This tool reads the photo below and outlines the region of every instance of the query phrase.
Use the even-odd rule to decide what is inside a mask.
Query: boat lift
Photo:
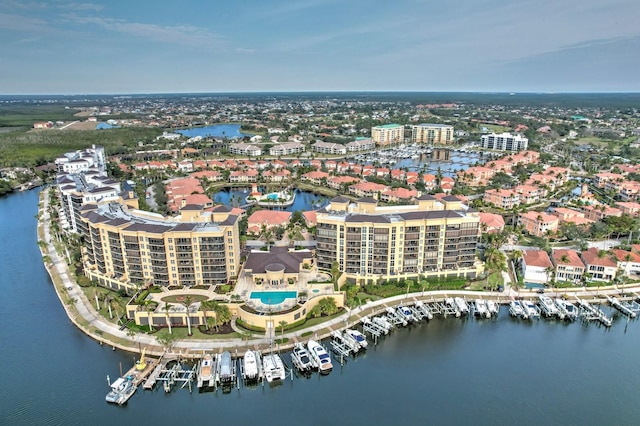
[[[386,334],[394,328],[394,325],[390,322],[388,321],[387,317],[383,315],[379,317],[375,317],[372,319],[372,323],[385,330],[387,331],[383,334]]]
[[[580,308],[580,316],[584,322],[594,321],[598,321],[607,327],[610,327],[612,324],[612,319],[609,317],[600,309],[579,298],[577,298]]]
[[[340,356],[340,364],[343,365],[345,357],[349,356],[351,352],[351,348],[346,344],[342,338],[341,332],[336,333],[335,331],[331,333],[332,337],[331,345],[334,353]]]
[[[383,335],[387,335],[389,330],[376,324],[372,322],[370,318],[365,317],[361,320],[363,331],[375,337],[376,342],[377,344],[377,338]]]
[[[386,316],[389,321],[394,325],[398,325],[407,326],[408,324],[407,320],[399,315],[397,311],[390,307],[387,307],[385,311],[386,311],[387,315]]]
[[[433,319],[433,314],[429,306],[425,304],[421,301],[416,301],[414,307],[417,311],[421,312],[423,320],[425,318],[429,320]]]
[[[611,306],[612,306],[625,315],[631,319],[636,318],[637,314],[636,310],[633,307],[633,305],[619,300],[615,297],[611,297],[607,296],[607,298]],[[632,302],[639,307],[640,307],[637,302]]]
[[[237,360],[231,357],[231,370],[229,376],[222,377],[220,369],[220,362],[219,358],[223,355],[221,353],[217,355],[216,364],[215,382],[224,389],[230,389],[238,385],[237,377]]]
[[[452,315],[456,317],[460,317],[461,316],[461,312],[459,311],[458,307],[453,298],[446,298],[444,302],[440,304],[443,314],[446,318],[448,315]]]
[[[420,310],[415,306],[408,306],[408,307],[411,311],[413,316],[416,320],[421,321],[425,319],[426,317],[426,315]]]
[[[360,350],[360,346],[357,342],[348,340],[346,334],[341,332],[337,330],[331,332],[332,339],[332,345],[335,349],[337,341],[338,345],[346,348],[345,354],[348,355],[352,353],[355,354]],[[338,353],[340,353],[342,348],[338,347]]]
[[[191,392],[191,383],[197,375],[197,363],[190,369],[184,368],[179,360],[171,368],[167,368],[165,363],[155,381],[162,382],[165,393],[171,392],[173,386],[182,383],[181,389],[188,385]]]

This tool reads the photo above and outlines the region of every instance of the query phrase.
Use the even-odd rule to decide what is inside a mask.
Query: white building
[[[357,140],[350,142],[346,144],[346,148],[348,152],[358,152],[371,150],[375,148],[376,143],[371,139],[357,139]]]
[[[317,141],[312,147],[313,151],[320,153],[326,154],[339,155],[343,155],[347,153],[347,146],[335,143],[329,143],[321,141]]]
[[[553,265],[547,253],[542,250],[528,250],[523,251],[522,262],[522,270],[525,283],[529,283],[546,284],[551,278],[552,270],[554,269]]]
[[[481,146],[486,149],[490,149],[504,151],[510,151],[514,152],[526,150],[528,146],[528,139],[519,135],[512,135],[509,133],[498,134],[493,133],[481,136]]]
[[[296,142],[290,142],[286,143],[282,143],[275,145],[271,147],[269,152],[271,156],[293,155],[301,153],[305,151],[305,147],[302,143]]]
[[[246,156],[259,156],[262,154],[262,150],[259,146],[250,144],[238,143],[233,143],[235,144],[230,144],[229,149],[232,154]]]

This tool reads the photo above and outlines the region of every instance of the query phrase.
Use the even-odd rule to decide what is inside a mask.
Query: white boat
[[[422,312],[425,317],[429,320],[433,320],[433,314],[427,305],[425,305],[422,301],[418,301],[415,303],[415,307]]]
[[[368,343],[364,334],[357,330],[353,329],[346,329],[344,334],[346,334],[350,336],[357,342],[360,347],[364,349],[368,346]]]
[[[360,347],[350,336],[346,336],[338,330],[335,330],[330,333],[334,340],[334,342],[338,342],[340,344],[345,344],[349,351],[356,353],[359,351]],[[335,350],[335,345],[333,345],[333,346]]]
[[[303,343],[298,342],[294,346],[293,351],[291,355],[292,364],[301,372],[307,372],[313,369],[314,366],[308,352]]]
[[[453,313],[456,317],[460,317],[461,316],[461,312],[454,298],[448,297],[450,298],[445,298],[445,304],[449,309],[449,314]]]
[[[257,380],[259,376],[259,372],[258,359],[255,352],[251,350],[247,350],[244,355],[243,360],[243,366],[244,378],[247,380]]]
[[[286,376],[284,365],[281,359],[278,354],[271,354],[263,356],[263,370],[266,380],[270,383],[277,380],[283,380]]]
[[[456,297],[455,299],[454,297],[455,304],[457,305],[458,309],[461,313],[462,314],[468,314],[470,310],[469,311],[469,307],[467,303],[464,299],[460,297]]]
[[[372,318],[372,322],[377,325],[385,329],[386,331],[385,335],[389,333],[388,332],[394,328],[393,324],[389,322],[385,316],[379,316],[381,317],[376,317]]]
[[[137,390],[137,386],[134,384],[132,376],[128,376],[124,377],[120,377],[111,384],[111,390],[106,396],[105,400],[109,403],[114,403],[120,405],[126,403],[135,392]]]
[[[396,311],[396,310],[391,307],[387,307],[385,311],[388,312],[386,316],[388,321],[395,325],[399,325],[406,326],[408,325],[408,321]]]
[[[487,300],[486,302],[487,308],[491,315],[498,315],[499,311],[499,306],[495,301],[491,300]]]
[[[534,318],[538,318],[540,317],[540,313],[538,309],[532,301],[526,300],[524,300],[520,302],[523,308],[523,309],[528,317],[529,318],[533,319]]]
[[[560,311],[556,305],[550,297],[543,295],[538,295],[541,310],[544,312],[545,316],[549,317],[556,316],[560,318],[560,319],[564,319],[564,314],[560,312]]]
[[[329,355],[325,349],[317,342],[313,340],[308,340],[307,347],[311,356],[316,362],[318,366],[320,373],[325,374],[329,373],[332,369],[332,363]]]
[[[491,317],[491,313],[488,309],[486,302],[482,299],[477,299],[474,303],[475,308],[474,312],[477,316],[481,317],[490,318]]]
[[[200,379],[200,381],[205,382],[209,382],[214,376],[214,367],[213,358],[211,354],[206,354],[203,358],[200,364],[198,375]]]
[[[555,301],[556,305],[560,311],[564,314],[564,318],[572,321],[578,318],[578,310],[576,306],[571,302],[565,300],[561,298],[556,298]]]
[[[528,319],[529,318],[520,302],[518,301],[514,301],[510,302],[509,312],[512,317],[519,317],[524,319]]]
[[[399,306],[398,306],[396,310],[400,317],[401,317],[408,322],[414,322],[417,320],[409,308],[401,305]]]
[[[350,334],[346,332],[346,329],[345,332],[340,333],[341,338],[344,343],[355,353],[357,353],[362,347],[356,339]]]

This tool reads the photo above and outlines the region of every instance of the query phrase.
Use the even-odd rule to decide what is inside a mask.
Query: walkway
[[[460,296],[469,299],[490,298],[506,304],[513,297],[535,298],[538,294],[530,290],[517,291],[512,288],[506,288],[504,292],[457,291],[447,290],[405,294],[368,303],[353,309],[349,309],[343,314],[330,320],[300,331],[285,333],[283,337],[288,339],[288,345],[275,345],[270,338],[264,336],[259,338],[253,337],[247,341],[240,339],[227,339],[205,340],[193,339],[174,341],[171,352],[188,357],[197,357],[206,352],[220,352],[226,349],[235,349],[241,353],[250,348],[267,352],[271,349],[277,350],[291,348],[295,341],[306,340],[310,335],[317,339],[321,339],[329,336],[332,330],[352,326],[360,322],[362,317],[378,313],[388,306],[395,306],[402,303],[412,303],[417,300],[429,301],[434,300],[441,300],[446,297]],[[50,233],[50,217],[48,213],[48,192],[43,190],[44,206],[41,211],[39,226],[43,226],[46,244],[42,251],[51,258],[53,266],[47,268],[58,296],[71,321],[81,330],[99,342],[127,351],[138,352],[141,346],[146,347],[148,355],[159,356],[166,352],[153,335],[137,334],[131,336],[99,314],[78,285],[71,278],[66,260],[56,252]],[[558,296],[566,294],[588,300],[618,295],[623,291],[640,293],[640,282],[625,287],[589,288],[563,288],[547,294],[551,296]],[[54,276],[60,277],[63,286],[55,285]],[[73,305],[74,310],[64,302],[67,296]],[[242,332],[236,326],[235,319],[231,323],[235,331]],[[276,338],[280,337],[276,332]]]

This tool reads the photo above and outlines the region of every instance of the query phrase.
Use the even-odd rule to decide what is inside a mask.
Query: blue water
[[[265,197],[269,200],[278,200],[279,197],[278,194],[274,193],[273,194],[269,194]]]
[[[273,386],[234,389],[231,393],[214,392],[201,394],[184,389],[165,394],[161,387],[153,391],[139,390],[124,408],[106,404],[107,374],[114,377],[133,364],[134,356],[97,344],[74,327],[67,318],[42,265],[36,235],[37,190],[0,197],[0,354],[0,425],[154,425],[223,423],[266,426],[299,423],[306,425],[377,425],[381,424],[488,425],[636,425],[640,416],[640,372],[636,363],[640,346],[640,321],[628,322],[617,314],[612,328],[544,320],[526,322],[511,319],[504,308],[496,320],[440,319],[393,332],[356,358],[349,358],[343,367],[334,357],[334,369],[326,378],[315,374],[308,379],[298,378]],[[283,354],[283,359],[290,366],[289,354]]]
[[[96,127],[97,130],[111,129],[120,128],[120,126],[112,125],[109,124],[104,122],[100,122]]]
[[[295,199],[293,204],[283,208],[278,206],[278,210],[291,211],[289,212],[300,211],[316,210],[327,204],[329,200],[327,197],[300,190],[295,190]],[[246,197],[250,194],[244,190],[246,189],[234,188],[225,188],[213,194],[214,203],[232,206],[244,205]],[[264,191],[264,188],[259,188],[259,190]]]
[[[297,291],[255,291],[250,293],[250,299],[259,299],[263,304],[270,305],[275,305],[279,304],[283,302],[289,298],[297,298]]]
[[[240,125],[236,124],[219,124],[217,125],[188,128],[189,129],[176,130],[176,133],[179,133],[187,137],[194,137],[198,136],[205,137],[209,136],[216,137],[226,137],[230,139],[235,138],[242,138],[249,135],[240,132]]]

